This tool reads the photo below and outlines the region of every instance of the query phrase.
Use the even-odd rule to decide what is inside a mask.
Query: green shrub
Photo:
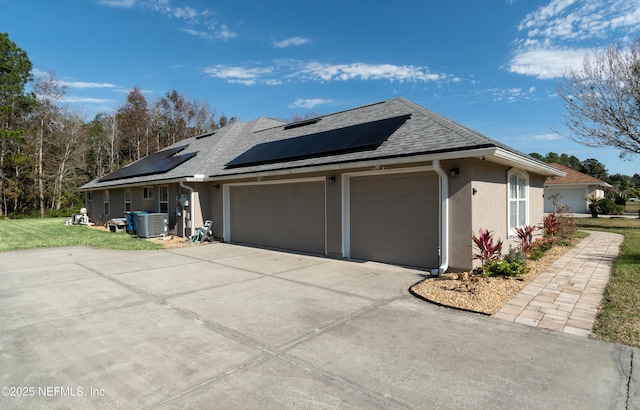
[[[608,198],[603,198],[598,201],[599,212],[602,214],[609,215],[610,215],[615,206],[615,202],[612,200]]]
[[[509,249],[508,253],[504,256],[504,260],[510,263],[516,262],[520,262],[526,266],[526,257],[524,253],[521,249],[517,249],[510,246]]]
[[[553,247],[555,240],[554,238],[544,238],[540,239],[535,240],[531,251],[529,255],[530,259],[537,260],[543,257],[545,253]]]
[[[488,262],[485,268],[486,276],[519,276],[527,272],[528,270],[524,264],[524,263],[518,261],[510,262],[503,260],[494,260]]]
[[[556,240],[554,244],[557,246],[572,246],[573,244],[570,239],[560,238]]]

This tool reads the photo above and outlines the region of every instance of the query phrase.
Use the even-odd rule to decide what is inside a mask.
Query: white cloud
[[[178,18],[187,19],[192,19],[197,17],[199,13],[194,9],[190,7],[186,6],[188,7],[178,7],[174,9],[173,8],[173,13],[174,17]]]
[[[329,81],[335,80],[342,81],[357,79],[362,80],[377,80],[382,79],[401,82],[410,81],[434,81],[444,79],[442,75],[430,73],[427,68],[410,66],[399,66],[391,64],[384,64],[374,65],[362,63],[340,64],[327,64],[312,62],[314,63],[308,63],[300,70],[299,74],[305,77],[316,80]]]
[[[80,103],[99,104],[103,104],[112,103],[115,101],[111,99],[93,98],[88,97],[70,96],[65,96],[62,100],[66,103]]]
[[[305,44],[310,42],[311,41],[307,38],[301,37],[294,37],[280,41],[275,41],[272,43],[274,47],[279,48],[284,48],[292,46],[297,46]]]
[[[548,142],[563,139],[565,138],[561,135],[556,133],[549,133],[545,134],[537,135],[530,138],[533,140],[537,141],[541,141]]]
[[[296,78],[309,81],[319,81],[324,82],[358,80],[362,81],[373,80],[384,80],[402,82],[417,82],[440,81],[448,80],[450,76],[443,74],[433,74],[426,67],[400,66],[389,64],[383,64],[375,65],[360,63],[342,64],[306,63],[286,61],[269,67],[265,66],[250,67],[218,65],[206,68],[202,71],[212,77],[224,79],[230,82],[241,83],[247,85],[263,84],[270,85],[277,85],[282,83],[283,79],[290,81]]]
[[[604,43],[612,43],[636,35],[640,28],[640,0],[551,0],[547,5],[540,7],[526,16],[517,27],[522,35],[514,41],[514,55],[509,64],[509,71],[542,79],[550,79],[560,77],[566,69],[580,69],[585,55]]]
[[[121,8],[133,8],[136,4],[136,0],[103,0],[98,2],[98,4],[110,7]]]
[[[524,50],[517,52],[509,65],[509,71],[513,73],[534,76],[539,79],[551,79],[561,77],[568,69],[579,69],[582,65],[585,54],[588,50],[584,49],[534,49],[530,50]]]
[[[262,68],[260,67],[252,68],[233,66],[215,65],[217,66],[205,68],[203,72],[212,77],[224,79],[232,83],[239,83],[247,85],[254,85],[260,82],[270,85],[274,85],[275,83],[270,84],[265,81],[260,81],[263,76],[270,74],[272,70],[269,68]]]
[[[130,8],[136,7],[142,9],[152,10],[160,13],[172,19],[176,19],[183,23],[186,27],[179,27],[180,30],[187,34],[204,39],[219,39],[226,40],[237,37],[237,34],[230,29],[227,25],[218,23],[214,18],[215,13],[207,9],[198,9],[188,6],[174,7],[169,0],[100,0],[98,4],[109,7]]]
[[[219,30],[216,33],[216,38],[220,38],[226,40],[237,37],[237,34],[231,31],[225,24],[221,25]]]
[[[504,101],[512,103],[524,100],[529,100],[536,99],[535,91],[536,91],[535,87],[532,87],[527,90],[523,90],[520,88],[493,88],[479,91],[482,92],[489,93],[494,101]]]
[[[92,88],[116,88],[117,86],[113,84],[109,83],[86,82],[78,81],[60,81],[61,84],[66,86],[69,88],[85,89]]]
[[[327,99],[315,98],[313,99],[296,99],[292,105],[291,104],[291,108],[299,108],[312,109],[316,107],[321,105],[332,104],[334,100]]]
[[[194,29],[186,28],[182,28],[181,30],[188,34],[193,36],[195,37],[199,37],[205,39],[210,39],[215,38],[209,32],[203,31],[199,31]]]

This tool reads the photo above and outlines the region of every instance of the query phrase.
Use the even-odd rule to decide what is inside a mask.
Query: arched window
[[[529,180],[528,175],[526,172],[519,170],[510,170],[508,174],[508,217],[509,233],[515,235],[514,228],[529,224]]]

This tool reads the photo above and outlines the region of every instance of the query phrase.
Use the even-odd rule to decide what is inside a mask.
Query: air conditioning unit
[[[163,237],[167,235],[169,219],[167,213],[148,213],[146,214],[141,214],[137,215],[138,220],[137,233],[138,237],[143,238]]]

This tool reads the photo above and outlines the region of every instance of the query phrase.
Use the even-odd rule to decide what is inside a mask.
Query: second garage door
[[[426,172],[352,177],[350,181],[350,246],[352,258],[378,261],[397,264],[433,268],[439,266],[438,248],[439,244],[439,180],[437,174],[427,171]]]
[[[259,185],[242,185],[230,187],[230,238],[232,242],[244,243],[321,254],[325,254],[325,181]]]

